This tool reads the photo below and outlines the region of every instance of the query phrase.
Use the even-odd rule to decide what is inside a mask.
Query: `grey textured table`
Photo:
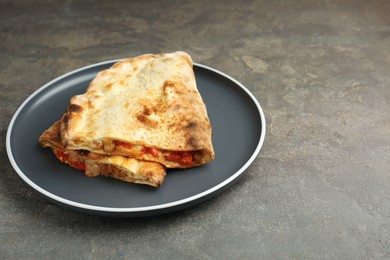
[[[295,1],[142,1],[21,1],[0,1],[0,160],[0,259],[256,259],[385,259],[390,257],[390,1],[377,1],[305,1]],[[195,61],[218,69],[238,79],[256,96],[263,108],[267,118],[267,133],[263,149],[245,175],[233,186],[213,199],[192,208],[171,214],[141,219],[113,219],[79,214],[51,204],[19,178],[7,158],[5,144],[6,130],[14,112],[27,97],[45,83],[67,72],[92,63],[146,53],[167,52],[176,50],[188,51]]]

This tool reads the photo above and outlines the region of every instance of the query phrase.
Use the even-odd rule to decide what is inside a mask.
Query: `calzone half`
[[[43,147],[48,147],[52,149],[55,155],[60,161],[85,172],[86,176],[101,176],[112,177],[119,180],[129,182],[148,185],[156,187],[160,187],[164,180],[166,175],[166,170],[164,166],[158,163],[140,161],[133,158],[129,158],[122,156],[110,156],[98,154],[84,150],[70,150],[66,149],[62,146],[60,134],[60,121],[57,121],[39,137],[39,141]]]
[[[87,150],[98,154],[121,155],[143,160],[158,162],[170,168],[188,168],[204,164],[215,158],[212,142],[212,129],[205,105],[197,88],[191,56],[184,52],[173,52],[175,53],[148,54],[119,61],[110,68],[98,73],[96,77],[92,80],[85,93],[71,98],[67,111],[61,122],[61,138],[63,146],[70,150]]]

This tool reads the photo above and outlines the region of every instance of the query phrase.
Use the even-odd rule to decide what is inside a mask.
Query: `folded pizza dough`
[[[192,58],[185,52],[154,54],[148,54],[119,61],[110,68],[100,72],[92,81],[84,94],[78,95],[71,98],[67,111],[61,122],[61,135],[62,145],[68,150],[87,150],[99,154],[127,156],[138,159],[158,162],[170,168],[188,168],[204,164],[215,158],[212,142],[212,130],[205,105],[197,88],[193,68]]]
[[[122,156],[113,156],[98,154],[84,150],[69,150],[63,147],[61,142],[60,127],[60,121],[57,121],[39,137],[39,141],[43,147],[47,147],[51,148],[56,156],[60,161],[69,165],[77,169],[85,171],[86,176],[102,176],[111,177],[123,181],[149,185],[156,187],[160,187],[164,180],[166,175],[166,170],[164,166],[158,163],[154,162],[140,161],[135,159]]]

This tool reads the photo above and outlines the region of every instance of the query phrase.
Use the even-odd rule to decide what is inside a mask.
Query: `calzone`
[[[164,180],[166,175],[166,170],[164,166],[155,162],[140,161],[135,159],[117,155],[112,156],[93,153],[87,150],[68,150],[62,146],[60,134],[60,121],[57,121],[39,137],[39,141],[43,147],[48,147],[52,149],[55,155],[60,161],[69,165],[76,169],[84,171],[86,176],[102,176],[111,177],[123,181],[149,185],[155,187],[160,187]]]
[[[205,105],[197,88],[191,56],[184,52],[173,52],[175,53],[148,54],[119,61],[109,68],[98,73],[96,77],[92,80],[85,93],[72,97],[68,106],[67,111],[61,122],[61,143],[68,150],[85,150],[98,154],[127,156],[138,160],[158,162],[169,168],[188,168],[204,164],[214,159],[214,151],[212,143],[212,129]]]

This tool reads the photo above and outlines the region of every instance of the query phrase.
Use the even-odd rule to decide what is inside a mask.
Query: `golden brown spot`
[[[174,82],[175,81],[171,81],[167,80],[169,81],[165,81],[163,86],[163,90],[165,94],[172,93],[172,92],[180,96],[180,95],[184,95],[185,92],[183,92],[183,86]],[[173,96],[172,98],[174,98]]]
[[[150,61],[148,65],[148,66],[152,67],[156,65],[155,64],[159,61],[155,59],[155,60]]]
[[[144,123],[148,120],[146,116],[143,114],[139,114],[136,116],[139,121],[143,123]]]
[[[152,112],[151,109],[145,106],[143,108],[143,112],[142,113],[147,116],[149,116],[151,113]]]
[[[197,127],[197,123],[192,121],[188,122],[188,123],[186,127],[187,127],[187,128],[192,130],[196,128]]]
[[[107,70],[104,70],[99,73],[101,76],[107,76],[111,73]]]
[[[90,100],[89,98],[88,103],[88,107],[94,109],[95,108],[93,100]]]
[[[191,147],[196,148],[197,146],[197,142],[198,144],[197,138],[193,136],[191,136],[191,137],[187,139],[187,145],[189,145]]]
[[[156,113],[160,110],[162,109],[158,106],[157,105],[153,105],[151,109],[154,113]]]
[[[70,104],[68,108],[68,111],[71,112],[77,113],[82,111],[82,107],[78,105],[74,104]]]
[[[175,85],[175,83],[171,81],[165,81],[163,87],[164,92],[167,91],[167,88],[173,88]]]
[[[122,67],[122,64],[126,62],[126,59],[125,61],[121,61],[114,64],[111,68],[115,68],[116,69]]]
[[[93,136],[95,134],[91,131],[89,131],[85,134],[88,136]]]
[[[157,126],[157,122],[153,120],[152,120],[145,114],[141,112],[136,115],[137,120],[142,123],[148,126],[149,127],[155,127]]]
[[[80,139],[76,139],[72,141],[74,142],[73,143],[76,145],[83,144],[83,143]]]
[[[164,62],[168,62],[173,60],[173,57],[166,57],[161,61]]]
[[[106,90],[110,91],[110,89],[111,91],[113,87],[113,83],[110,83],[104,86]]]
[[[124,105],[125,108],[129,108],[129,107],[131,103],[130,102],[126,102]]]
[[[62,119],[62,122],[67,125],[69,120],[69,118],[68,114],[65,114]]]
[[[125,79],[121,79],[119,83],[121,84],[119,85],[125,86],[127,81]]]

